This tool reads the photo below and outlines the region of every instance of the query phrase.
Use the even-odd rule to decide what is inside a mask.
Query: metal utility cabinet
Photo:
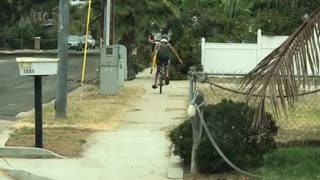
[[[119,53],[120,57],[119,62],[119,76],[118,74],[119,82],[119,86],[122,87],[124,86],[124,81],[127,80],[127,48],[123,45],[118,45],[119,47]]]
[[[101,47],[100,62],[100,94],[105,95],[114,95],[117,93],[119,84],[118,76],[119,64],[119,46],[113,45],[109,45],[107,46],[103,46]]]
[[[128,80],[128,75],[127,60],[127,48],[123,45],[119,45],[120,47],[119,52],[120,50],[120,62],[123,62],[121,63],[123,64],[120,63],[120,70],[121,72],[121,67],[122,69],[123,74],[124,78],[123,76],[124,80],[122,81],[127,80]],[[120,80],[121,82],[121,79]],[[122,67],[121,66],[122,65]]]

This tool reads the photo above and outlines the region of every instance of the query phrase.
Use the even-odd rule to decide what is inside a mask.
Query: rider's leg
[[[169,73],[170,61],[169,59],[165,65],[165,73],[166,77],[165,80],[165,84],[168,85],[169,83]]]
[[[165,73],[166,71],[165,75],[166,73],[166,78],[169,78],[169,74],[170,64],[170,59],[166,61],[168,62],[165,63]]]
[[[158,75],[159,77],[159,72],[157,71],[155,75],[154,85],[157,85]]]
[[[152,86],[152,88],[155,88],[153,89],[157,88],[157,84],[158,78],[160,71],[160,66],[158,62],[157,63],[157,70],[155,74],[155,78],[154,83]]]

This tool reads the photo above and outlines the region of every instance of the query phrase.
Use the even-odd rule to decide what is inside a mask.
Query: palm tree
[[[238,11],[242,9],[244,9],[250,4],[246,1],[242,0],[221,0],[221,3],[224,8],[225,14],[226,14],[228,18],[229,17],[231,18],[235,16]]]
[[[276,49],[258,64],[245,78],[243,88],[247,90],[249,103],[250,101],[253,106],[257,107],[256,117],[254,123],[256,126],[264,124],[261,117],[265,115],[265,110],[267,99],[270,101],[272,109],[276,115],[286,114],[288,110],[292,109],[299,95],[306,87],[307,86],[313,83],[309,80],[314,76],[319,77],[320,67],[320,60],[319,56],[320,44],[320,7],[310,16],[305,18],[304,22],[281,46]]]

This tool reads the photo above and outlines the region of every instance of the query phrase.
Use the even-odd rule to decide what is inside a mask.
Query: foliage
[[[173,44],[177,44],[181,52],[189,49],[181,45],[187,42],[183,39],[186,31],[191,31],[192,38],[198,41],[204,36],[208,41],[221,42],[252,42],[256,41],[256,32],[260,27],[265,35],[287,35],[293,32],[294,30],[302,21],[301,17],[305,14],[311,14],[319,4],[320,0],[309,1],[301,0],[288,1],[268,0],[163,0],[159,1],[149,0],[120,0],[116,1],[115,12],[115,27],[114,44],[121,43],[127,47],[129,53],[134,48],[138,48],[138,56],[135,61],[129,56],[129,61],[134,61],[133,63],[143,63],[136,66],[135,72],[139,72],[141,67],[146,67],[146,59],[145,51],[140,50],[147,45],[147,34],[152,31],[156,32],[163,28],[166,31],[171,30],[173,33]],[[6,26],[14,27],[18,20],[22,17],[27,17],[31,8],[38,8],[48,12],[57,12],[58,1],[54,0],[32,0],[28,1],[22,0],[0,0],[1,5],[0,10],[0,23]],[[90,27],[90,32],[98,42],[102,36],[103,28],[103,22],[104,0],[93,0]],[[83,35],[85,30],[87,6],[70,6],[70,34]],[[173,72],[173,77],[184,76],[187,70],[189,65],[199,64],[183,58],[184,61],[188,61],[186,65],[178,67],[178,71]],[[52,32],[48,37],[41,28],[35,28],[35,35],[41,32],[39,36],[46,39],[56,39]],[[4,42],[6,37],[2,35],[0,35],[0,42]],[[194,47],[195,42],[188,42]],[[3,30],[0,27],[0,34]],[[195,53],[194,57],[199,56]],[[188,59],[191,55],[186,56]]]
[[[80,36],[85,34],[87,17],[87,7],[85,6],[71,6],[70,9],[70,19],[69,30],[69,34],[76,35]],[[92,24],[89,25],[92,26]],[[92,15],[91,16],[92,18]],[[95,38],[95,35],[94,36]]]
[[[44,50],[57,49],[58,47],[58,40],[56,39],[41,39],[40,44],[41,49]]]
[[[32,39],[33,41],[34,35],[34,29],[29,23],[23,30],[23,31],[17,26],[19,25],[11,26],[13,27],[6,26],[3,31],[4,36],[4,40],[8,45],[10,49],[21,49],[21,39],[23,36],[22,47],[25,48],[31,49],[33,46]]]
[[[309,14],[314,11],[320,2],[320,0],[310,2],[301,0],[296,0],[292,3],[276,2],[269,0],[241,0],[218,0],[214,1],[206,0],[183,0],[175,3],[180,5],[180,9],[182,13],[181,18],[177,19],[169,20],[168,24],[168,28],[173,30],[174,45],[179,43],[180,47],[174,46],[182,53],[189,50],[180,46],[187,43],[182,40],[186,29],[190,29],[192,38],[199,40],[203,37],[210,42],[219,42],[224,43],[228,42],[233,43],[254,43],[257,41],[256,36],[257,29],[262,29],[264,35],[289,35],[301,24],[302,18],[306,13]],[[172,71],[172,76],[174,79],[179,78],[186,74],[187,68],[190,64],[188,64],[182,68],[177,68],[177,71]]]
[[[40,41],[40,45],[41,49],[45,50],[52,49],[57,49],[58,45],[58,40],[56,39],[41,39]],[[12,50],[22,49],[21,48],[21,39],[13,38],[9,38],[11,39],[7,39],[8,48]],[[23,40],[23,48],[26,49],[33,49],[34,47],[34,40],[26,39],[27,40]]]
[[[200,38],[204,37],[208,40],[216,42],[253,42],[257,40],[255,34],[259,28],[267,35],[290,35],[302,22],[302,17],[306,14],[310,14],[315,11],[319,4],[320,0],[310,1],[301,0],[287,1],[280,1],[277,3],[270,0],[218,0],[214,1],[206,0],[183,0],[179,9],[183,12],[181,18],[169,24],[169,27],[173,29],[175,36],[181,37],[182,33],[181,26],[186,27],[191,27],[195,30],[194,37]],[[197,21],[195,23],[191,18],[196,17]]]
[[[0,5],[1,3],[0,10],[0,23],[3,25],[13,25],[17,22],[18,22],[21,17],[27,17],[32,7],[39,8],[43,10],[45,12],[51,12],[55,6],[56,7],[58,5],[58,1],[54,0],[0,0]]]
[[[171,71],[171,79],[182,79],[186,78],[186,75],[188,71],[190,66],[196,66],[198,70],[201,70],[201,64],[200,60],[201,58],[201,54],[200,39],[195,38],[193,35],[193,30],[190,28],[186,28],[183,30],[183,34],[180,40],[175,43],[175,48],[180,57],[184,62],[184,64],[179,66],[175,66],[177,67]],[[173,64],[177,64],[177,60],[176,57],[172,57],[171,63]]]
[[[258,129],[252,129],[251,125],[253,117],[253,109],[246,104],[224,99],[219,103],[215,105],[207,105],[204,109],[204,116],[208,126],[214,138],[221,149],[229,160],[241,168],[249,168],[255,166],[261,165],[263,155],[269,152],[275,148],[275,142],[274,138],[277,133],[278,129],[272,116],[269,113],[266,117],[268,120],[269,124]],[[219,155],[215,150],[206,134],[203,134],[196,158],[198,165],[200,171],[205,173],[212,172],[229,170],[230,168]],[[173,143],[175,148],[174,153],[182,158],[186,166],[190,165],[192,145],[192,129],[190,120],[187,120],[170,133],[170,138]]]
[[[42,24],[35,24],[31,25],[30,23],[27,23],[26,27],[22,29],[19,28],[18,25],[10,26],[6,26],[4,27],[2,33],[3,31],[3,41],[7,43],[8,48],[13,49],[21,49],[21,37],[23,37],[23,48],[26,49],[33,49],[34,47],[34,37],[40,37],[41,39],[41,48],[46,49],[56,49],[57,47],[55,44],[57,40],[57,33],[55,32],[49,32],[45,30],[43,26],[40,25]]]
[[[7,39],[7,43],[9,48],[11,49],[9,50],[14,50],[21,49],[21,39],[11,38],[12,39]],[[27,40],[23,40],[22,43],[22,48],[25,49],[32,49],[33,47],[33,41]]]

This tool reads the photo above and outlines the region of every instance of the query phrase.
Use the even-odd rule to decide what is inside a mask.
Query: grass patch
[[[52,151],[64,156],[69,157],[80,157],[82,150],[82,145],[86,143],[86,138],[94,131],[90,129],[71,128],[65,127],[64,128],[61,127],[57,128],[43,128],[43,142],[44,148]],[[25,128],[18,129],[11,135],[10,139],[6,142],[6,146],[14,146],[31,147],[35,147],[34,134],[34,128],[24,127]]]
[[[43,110],[43,122],[44,126],[53,127],[61,127],[59,126],[68,127],[76,127],[88,129],[99,130],[111,130],[119,126],[122,121],[124,116],[129,109],[131,104],[137,100],[144,92],[143,88],[137,87],[127,87],[123,88],[119,91],[117,95],[113,96],[108,96],[98,95],[98,86],[89,86],[83,90],[83,93],[77,92],[73,93],[68,96],[67,109],[67,119],[55,119],[55,111],[53,105],[46,106]],[[13,127],[19,128],[23,127],[34,127],[34,113],[33,115],[22,119]]]
[[[68,95],[67,108],[67,119],[55,119],[55,114],[54,105],[49,105],[43,108],[43,121],[44,133],[43,137],[44,144],[44,148],[51,150],[67,157],[79,157],[81,153],[81,146],[87,142],[86,139],[90,134],[96,131],[114,130],[122,123],[126,114],[130,109],[132,104],[144,93],[144,89],[140,87],[125,87],[119,90],[118,94],[113,96],[107,96],[99,95],[97,86],[90,85],[85,87],[82,92],[78,91],[72,93]],[[15,131],[11,136],[6,145],[9,146],[19,146],[34,147],[34,112],[33,114],[18,121],[13,127]]]
[[[264,156],[264,162],[263,166],[255,170],[250,171],[251,173],[263,176],[262,180],[305,180],[320,179],[320,148],[279,148],[273,152],[268,154]],[[187,174],[184,176],[184,180],[232,180],[255,180],[255,178],[251,178],[240,174],[235,172],[228,173],[211,175],[193,175]]]
[[[257,173],[266,176],[265,180],[279,180],[288,179],[292,180],[311,179],[320,179],[320,150],[317,148],[281,148],[269,154],[264,157],[264,166],[255,171]]]

